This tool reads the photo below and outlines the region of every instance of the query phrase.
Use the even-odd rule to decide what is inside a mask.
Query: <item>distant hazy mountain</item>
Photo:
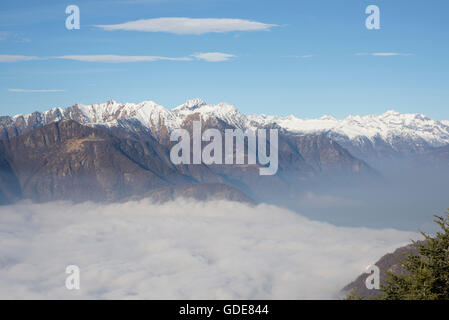
[[[366,160],[378,157],[392,158],[399,157],[405,157],[424,152],[432,148],[449,144],[449,123],[445,121],[435,121],[421,114],[403,114],[393,111],[388,111],[380,115],[356,116],[350,116],[342,120],[338,120],[330,116],[324,116],[318,119],[300,119],[293,116],[286,117],[268,116],[249,116],[250,119],[259,124],[275,124],[289,131],[304,134],[312,134],[323,133],[347,149],[354,155]]]
[[[441,147],[429,149],[423,156],[423,161],[427,161],[431,163],[430,164],[438,167],[443,166],[447,166],[449,163],[449,145],[446,145]]]

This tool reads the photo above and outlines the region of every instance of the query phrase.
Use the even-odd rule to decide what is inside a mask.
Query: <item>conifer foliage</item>
[[[414,242],[418,249],[418,254],[409,254],[402,263],[403,267],[406,272],[402,274],[396,274],[388,272],[389,277],[385,283],[381,286],[383,293],[377,298],[385,300],[449,300],[449,209],[445,216],[436,216],[435,222],[439,225],[440,229],[434,236],[422,233],[425,238],[425,242]]]

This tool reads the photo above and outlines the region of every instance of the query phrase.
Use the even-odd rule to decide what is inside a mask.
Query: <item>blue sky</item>
[[[435,119],[449,119],[449,25],[447,21],[449,2],[445,0],[387,0],[339,0],[275,0],[134,0],[32,1],[17,0],[0,2],[0,115],[10,115],[48,109],[55,106],[65,107],[77,103],[91,104],[111,100],[135,102],[151,100],[170,108],[178,105],[191,98],[200,97],[210,103],[226,102],[236,105],[243,113],[292,114],[302,117],[318,117],[326,113],[341,118],[351,114],[381,113],[391,108],[401,112],[423,113]],[[373,4],[379,6],[381,15],[381,30],[368,30],[365,26],[365,7]],[[121,25],[115,29],[124,29],[124,24],[141,19],[151,19],[151,31],[108,30],[97,25]],[[66,30],[66,7],[73,4],[80,8],[81,30]],[[194,20],[197,30],[182,24],[193,20],[172,20],[162,22],[154,19],[167,17],[198,19],[240,19],[237,24],[227,25],[229,21],[215,20]],[[159,28],[168,32],[155,32],[154,25]],[[129,60],[153,60],[157,61],[130,62]],[[221,32],[206,32],[217,27]],[[117,56],[127,62],[116,62]],[[86,56],[95,56],[88,62]],[[219,61],[209,61],[217,56]],[[98,55],[114,55],[107,58]]]

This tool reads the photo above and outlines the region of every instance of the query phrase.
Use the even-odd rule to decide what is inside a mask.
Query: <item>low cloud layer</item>
[[[162,205],[155,205],[146,200],[119,204],[101,205],[89,203],[75,205],[59,202],[44,204],[23,203],[12,206],[0,207],[0,298],[45,298],[72,299],[82,298],[175,299],[283,299],[337,298],[339,290],[385,253],[418,237],[415,233],[392,230],[378,230],[336,227],[326,223],[312,221],[290,211],[267,205],[253,207],[224,201],[205,203],[180,200]],[[79,266],[81,271],[81,291],[68,291],[65,287],[65,267],[73,264]]]
[[[169,17],[165,18],[144,19],[135,21],[131,21],[119,24],[109,25],[97,25],[96,27],[109,31],[120,30],[150,32],[163,32],[177,34],[193,34],[198,35],[206,33],[224,33],[236,31],[265,31],[269,30],[276,25],[241,19],[213,18],[199,18],[199,19],[183,17]]]

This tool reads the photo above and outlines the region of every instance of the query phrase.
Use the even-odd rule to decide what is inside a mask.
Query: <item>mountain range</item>
[[[449,144],[449,121],[435,121],[422,114],[401,114],[391,110],[380,115],[352,116],[339,120],[327,115],[317,119],[301,119],[292,115],[287,117],[260,115],[244,115],[233,106],[225,103],[214,105],[208,104],[200,99],[193,99],[171,110],[150,101],[145,101],[137,104],[129,103],[118,103],[112,100],[102,104],[83,105],[79,104],[64,109],[60,108],[54,108],[48,111],[10,117],[0,117],[0,138],[6,138],[22,134],[55,121],[71,119],[85,125],[113,128],[122,128],[129,132],[140,133],[150,133],[155,138],[163,141],[167,138],[167,134],[176,128],[182,127],[186,120],[195,115],[199,115],[203,121],[210,121],[241,129],[268,127],[277,127],[291,133],[295,133],[303,135],[312,134],[324,134],[351,152],[355,156],[366,159],[372,156],[401,156],[419,153],[429,149],[443,146]]]
[[[135,104],[110,101],[100,104],[87,105],[77,104],[64,109],[58,108],[30,114],[0,117],[0,203],[7,203],[24,198],[40,201],[63,199],[78,201],[91,200],[107,201],[127,199],[131,197],[151,196],[158,200],[168,199],[173,196],[191,195],[204,198],[204,193],[241,201],[257,202],[284,197],[294,197],[295,192],[320,180],[329,184],[343,177],[346,183],[357,183],[377,180],[381,174],[373,167],[374,159],[417,158],[420,162],[429,159],[444,166],[448,160],[449,126],[448,121],[436,121],[419,114],[400,114],[391,110],[381,115],[353,116],[340,120],[327,116],[316,119],[300,119],[293,116],[284,117],[260,115],[245,115],[233,106],[225,103],[212,105],[195,98],[171,110],[150,101]],[[258,174],[258,165],[173,165],[169,160],[170,134],[176,128],[191,129],[194,120],[200,120],[203,128],[234,129],[279,128],[279,170],[275,176],[261,178]]]

